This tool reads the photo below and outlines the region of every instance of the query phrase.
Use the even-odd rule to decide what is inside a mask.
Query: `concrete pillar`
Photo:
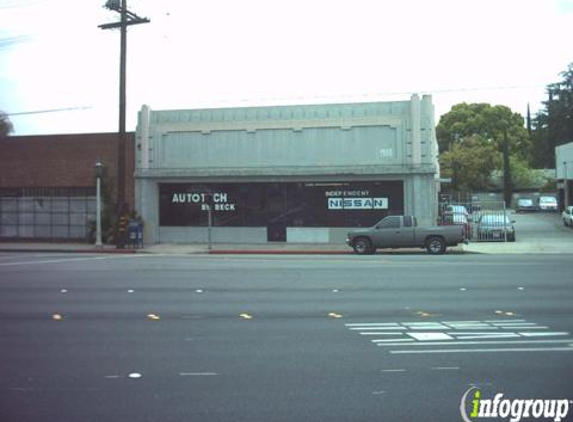
[[[151,110],[149,106],[143,105],[139,113],[139,117],[136,132],[136,169],[149,169],[149,152],[150,130],[150,116]]]
[[[414,166],[419,166],[421,163],[421,108],[419,95],[415,94],[411,96],[410,107],[411,131],[411,152],[410,163]]]

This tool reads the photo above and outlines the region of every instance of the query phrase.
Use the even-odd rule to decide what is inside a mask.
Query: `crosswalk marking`
[[[421,348],[431,350],[437,353],[441,350],[451,350],[459,346],[465,346],[464,351],[478,350],[480,346],[493,350],[500,345],[509,345],[505,349],[522,348],[519,350],[532,350],[531,344],[537,346],[536,351],[545,348],[549,351],[556,350],[556,344],[565,349],[571,348],[573,352],[573,337],[569,332],[561,331],[550,331],[548,326],[542,325],[522,319],[508,319],[504,320],[439,321],[423,322],[410,321],[402,322],[355,322],[344,324],[351,333],[357,333],[361,336],[367,336],[370,342],[393,353],[398,352],[394,348]],[[447,346],[446,349],[432,349],[432,346]]]

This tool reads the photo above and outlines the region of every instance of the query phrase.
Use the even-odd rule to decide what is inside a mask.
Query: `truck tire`
[[[444,254],[446,250],[446,246],[445,242],[443,238],[439,236],[432,236],[427,239],[425,244],[426,246],[427,252],[431,254]]]
[[[353,241],[353,248],[356,254],[365,255],[372,254],[373,252],[371,241],[368,238],[364,237],[359,237]]]

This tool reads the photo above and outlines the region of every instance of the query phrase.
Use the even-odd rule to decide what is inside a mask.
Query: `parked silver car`
[[[516,211],[519,212],[537,211],[537,207],[531,198],[520,198],[517,200],[517,204]]]
[[[479,240],[506,241],[515,242],[516,238],[515,228],[513,224],[515,223],[506,213],[485,213],[480,216],[477,227],[477,235]]]
[[[563,223],[566,227],[567,226],[573,227],[573,206],[569,206],[562,212],[562,217]]]
[[[557,211],[558,209],[558,205],[557,201],[554,197],[546,196],[541,196],[539,199],[539,210],[544,211]]]

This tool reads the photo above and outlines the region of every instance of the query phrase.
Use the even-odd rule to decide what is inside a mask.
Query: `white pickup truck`
[[[466,241],[463,231],[463,226],[459,225],[422,227],[418,227],[416,218],[412,216],[387,216],[374,226],[366,229],[359,229],[348,232],[346,242],[357,254],[373,254],[379,248],[410,248],[415,247],[426,248],[429,254],[443,254],[448,246],[455,246]]]

